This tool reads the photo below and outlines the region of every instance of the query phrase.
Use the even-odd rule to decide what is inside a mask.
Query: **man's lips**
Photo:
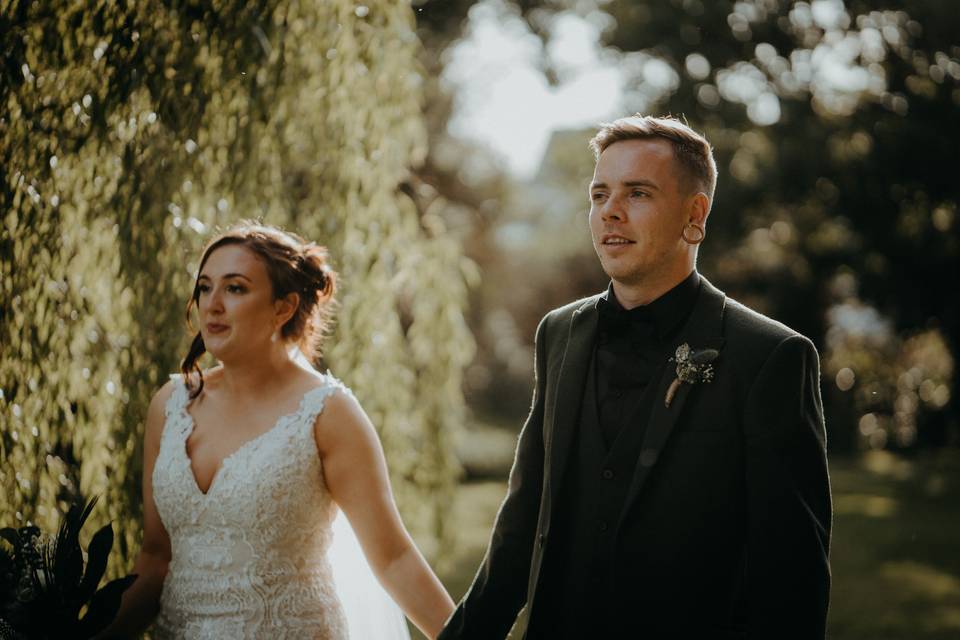
[[[635,244],[635,242],[618,234],[606,234],[601,237],[601,244],[608,246],[619,246],[631,244]]]
[[[215,334],[220,333],[229,329],[228,325],[216,323],[207,323],[206,326],[207,332],[211,334]]]

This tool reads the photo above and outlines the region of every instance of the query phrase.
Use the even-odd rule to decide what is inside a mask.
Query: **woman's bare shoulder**
[[[173,375],[154,393],[148,408],[144,437],[155,442],[159,442],[160,437],[165,421],[165,415],[167,407],[178,386],[182,384],[180,376]]]
[[[327,382],[321,386],[331,389],[325,397],[324,411],[320,415],[334,415],[342,417],[349,415],[357,416],[363,414],[363,410],[359,403],[351,391],[346,387],[341,384]]]
[[[150,403],[150,414],[158,411],[162,412],[163,409],[176,389],[177,385],[181,384],[179,376],[171,375],[169,379],[154,393]]]
[[[369,434],[375,432],[372,424],[362,407],[350,389],[335,379],[327,378],[318,381],[318,387],[329,388],[329,392],[324,395],[322,410],[318,413],[315,424],[315,434],[322,449],[324,444],[330,445],[344,438],[351,438],[361,434]]]

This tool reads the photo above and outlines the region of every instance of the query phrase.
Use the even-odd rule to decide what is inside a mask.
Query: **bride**
[[[272,227],[245,221],[212,240],[203,252],[187,316],[195,306],[201,327],[177,375],[158,390],[149,407],[145,430],[143,490],[143,542],[133,570],[139,577],[124,595],[119,615],[102,637],[135,636],[155,619],[154,638],[290,638],[388,640],[409,637],[397,605],[428,638],[437,637],[454,604],[415,546],[403,524],[392,497],[384,455],[372,424],[348,388],[331,376],[316,372],[302,354],[316,354],[335,290],[335,274],[328,266],[324,249]],[[207,351],[221,364],[202,372],[196,362]],[[366,585],[360,576],[371,568],[377,579]],[[350,521],[334,524],[339,507]],[[378,582],[390,594],[377,599]]]

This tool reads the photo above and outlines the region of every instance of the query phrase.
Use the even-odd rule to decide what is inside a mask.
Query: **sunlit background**
[[[586,189],[594,164],[587,143],[598,123],[635,112],[682,116],[714,144],[720,180],[698,268],[726,293],[810,336],[820,351],[835,505],[831,639],[932,639],[960,638],[960,428],[958,424],[957,169],[960,164],[960,14],[949,0],[741,0],[491,0],[335,1],[305,5],[275,0],[255,10],[238,0],[210,10],[118,8],[104,2],[57,12],[26,1],[6,4],[0,17],[0,37],[8,62],[0,71],[0,151],[2,158],[0,368],[0,525],[52,524],[72,494],[104,495],[94,519],[114,522],[121,533],[111,572],[127,570],[137,539],[140,422],[148,397],[185,351],[182,311],[197,250],[214,226],[252,215],[287,226],[329,246],[344,283],[339,321],[323,362],[354,388],[381,431],[404,516],[455,597],[463,594],[483,554],[532,387],[532,333],[545,311],[606,286],[586,231]]]

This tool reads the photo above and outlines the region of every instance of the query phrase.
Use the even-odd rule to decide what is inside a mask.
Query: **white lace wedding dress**
[[[347,524],[337,528],[354,548],[336,555],[353,566],[335,571],[328,557],[337,509],[326,487],[314,439],[313,425],[330,393],[349,390],[331,376],[322,376],[323,385],[306,393],[296,411],[280,418],[270,430],[253,439],[224,459],[205,495],[197,486],[185,445],[194,425],[187,408],[189,397],[181,376],[174,376],[174,390],[166,406],[166,421],[152,478],[156,505],[171,542],[172,556],[161,597],[161,608],[152,636],[159,639],[237,639],[246,638],[340,640],[348,638],[409,638],[401,613],[383,593],[374,608],[361,600],[380,587],[371,578],[362,586],[338,584],[338,580],[355,581],[357,561],[364,562]]]

